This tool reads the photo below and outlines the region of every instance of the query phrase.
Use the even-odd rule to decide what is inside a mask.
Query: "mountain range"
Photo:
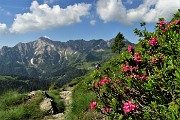
[[[82,69],[86,70],[90,69],[97,63],[102,63],[109,59],[110,57],[114,55],[111,51],[111,46],[113,42],[113,39],[107,41],[102,39],[86,41],[82,39],[78,40],[70,40],[66,42],[54,41],[50,39],[47,37],[41,37],[36,40],[31,42],[25,43],[19,43],[13,47],[11,47],[3,46],[0,50],[0,75],[12,75],[36,77],[59,76],[61,71],[62,72],[67,71],[67,68],[66,70],[64,69],[69,67],[72,69]],[[128,41],[129,40],[124,40],[127,46],[128,45],[132,45],[134,44]]]

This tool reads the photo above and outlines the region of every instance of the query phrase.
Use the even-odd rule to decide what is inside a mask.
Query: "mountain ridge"
[[[110,48],[113,41],[113,39],[109,40],[97,39],[99,40],[91,40],[87,41],[83,39],[75,40],[70,40],[66,42],[56,41],[51,40],[47,37],[41,37],[37,39],[37,40],[25,43],[19,43],[12,47],[3,46],[0,50],[0,75],[11,75],[13,74],[23,76],[33,76],[37,77],[42,74],[46,76],[47,73],[50,73],[50,71],[55,71],[64,67],[71,66],[75,66],[78,62],[78,64],[86,62],[91,62],[91,63],[95,62],[98,63],[106,60],[102,57],[108,57],[105,59],[109,59],[113,54],[109,51],[111,51]],[[131,43],[127,40],[125,40],[129,46],[129,44],[133,45],[133,43]]]

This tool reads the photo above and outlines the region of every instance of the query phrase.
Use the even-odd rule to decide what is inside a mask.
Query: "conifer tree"
[[[126,44],[122,41],[125,39],[123,35],[122,33],[121,35],[120,31],[116,36],[114,40],[114,42],[111,48],[112,50],[112,52],[117,53],[119,53],[119,55],[122,49],[125,45]]]

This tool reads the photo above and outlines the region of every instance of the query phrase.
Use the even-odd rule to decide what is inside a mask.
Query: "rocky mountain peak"
[[[39,38],[34,42],[44,43],[48,44],[52,44],[54,42],[48,37],[44,36]]]
[[[75,66],[76,63],[79,64],[78,62],[92,62],[96,61],[98,62],[103,61],[112,55],[113,54],[108,51],[110,51],[110,47],[113,41],[113,40],[106,41],[101,39],[95,40],[86,41],[82,39],[76,40],[70,40],[66,42],[54,41],[52,41],[49,37],[45,36],[43,36],[34,41],[26,43],[20,43],[13,47],[2,47],[2,49],[0,49],[0,74],[4,75],[8,74],[12,75],[11,74],[29,76],[33,75],[38,76],[43,76],[49,72],[53,71],[57,71],[61,69],[65,66]],[[133,44],[128,41],[126,41],[126,43],[131,44]]]

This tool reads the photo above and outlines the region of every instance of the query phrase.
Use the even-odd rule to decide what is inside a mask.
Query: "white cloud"
[[[126,9],[123,5],[121,0],[98,0],[97,5],[97,6],[96,10],[99,15],[99,17],[103,20],[105,21],[103,22],[116,21],[122,22],[126,21],[125,18],[127,18],[126,13]]]
[[[81,3],[68,6],[66,7],[68,8],[60,8],[60,6],[58,5],[53,6],[52,8],[50,7],[46,4],[39,5],[37,1],[33,1],[30,8],[30,12],[28,13],[21,14],[17,14],[11,27],[10,30],[11,33],[19,33],[38,30],[43,30],[59,26],[64,26],[72,24],[81,22],[81,17],[89,14],[89,11],[91,7],[91,4],[89,4]]]
[[[97,5],[96,11],[100,18],[101,19],[105,22],[114,21],[123,22],[121,23],[131,24],[134,22],[139,20],[147,22],[157,22],[159,17],[163,17],[167,20],[170,20],[173,16],[173,15],[179,8],[180,4],[180,0],[143,0],[143,3],[141,4],[136,8],[129,9],[127,10],[125,6],[122,4],[122,0],[98,0]],[[129,3],[133,2],[133,0],[128,0]]]
[[[180,4],[180,0],[158,0],[156,3],[155,7],[154,9],[150,9],[145,15],[143,18],[145,21],[150,22],[158,21],[158,18],[163,17],[167,20],[172,20],[170,19],[174,16],[172,15],[175,14],[180,7],[179,8]]]
[[[96,25],[96,20],[91,20],[90,23],[92,25]]]
[[[0,34],[6,34],[8,31],[6,24],[0,23]]]

